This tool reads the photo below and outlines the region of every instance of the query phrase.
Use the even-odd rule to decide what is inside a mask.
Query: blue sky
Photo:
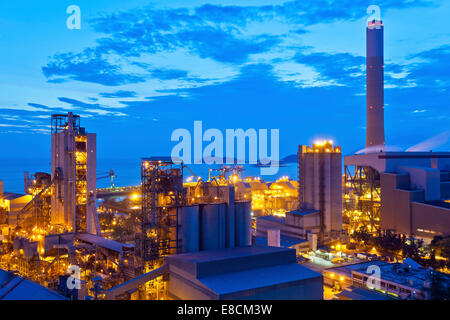
[[[193,129],[193,120],[202,120],[205,128],[255,128],[280,129],[280,157],[295,154],[298,144],[308,144],[318,137],[329,137],[343,147],[344,155],[363,148],[365,139],[365,33],[366,9],[369,4],[379,4],[385,27],[385,111],[387,143],[404,149],[448,130],[450,115],[449,107],[450,62],[449,1],[407,0],[378,1],[344,0],[340,1],[312,0],[291,0],[161,1],[113,0],[29,1],[17,0],[0,3],[0,126],[1,158],[49,158],[50,138],[48,134],[51,114],[72,111],[82,116],[82,124],[87,130],[98,134],[98,159],[135,159],[150,155],[169,155],[174,143],[170,142],[171,131],[178,128]],[[66,8],[74,3],[81,8],[81,30],[66,29]],[[449,149],[449,145],[444,143],[439,149]]]

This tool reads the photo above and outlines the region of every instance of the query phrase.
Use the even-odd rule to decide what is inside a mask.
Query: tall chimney
[[[366,67],[367,71],[366,84],[367,96],[366,101],[367,105],[366,148],[378,146],[384,150],[385,145],[384,122],[384,57],[383,50],[383,26],[382,21],[376,20],[369,22],[366,31]]]

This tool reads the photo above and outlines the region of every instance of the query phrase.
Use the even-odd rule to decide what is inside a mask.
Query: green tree
[[[428,297],[432,300],[449,300],[450,298],[450,280],[445,276],[442,273],[433,271],[431,274],[431,283],[429,293],[430,291],[430,297]]]

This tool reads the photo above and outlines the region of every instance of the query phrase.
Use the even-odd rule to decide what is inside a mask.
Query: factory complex
[[[167,300],[321,300],[327,297],[325,291],[333,290],[332,300],[432,299],[437,285],[450,289],[450,278],[447,274],[422,266],[401,253],[385,259],[376,248],[361,252],[371,238],[391,233],[409,245],[418,239],[425,244],[450,236],[450,152],[390,152],[386,147],[384,127],[384,75],[383,22],[375,20],[367,24],[367,113],[366,146],[364,152],[343,157],[341,147],[326,139],[318,141],[310,146],[299,143],[296,163],[299,175],[295,178],[283,177],[273,182],[244,175],[244,166],[224,165],[219,169],[210,169],[208,179],[199,178],[189,166],[164,156],[144,155],[140,162],[140,185],[116,187],[113,182],[114,172],[110,171],[111,187],[97,189],[97,138],[93,128],[83,128],[81,116],[71,113],[51,115],[51,165],[48,172],[24,173],[24,194],[7,193],[7,181],[0,181],[0,300],[65,300]],[[371,268],[382,270],[377,288],[371,285]],[[194,179],[186,180],[186,171]],[[449,260],[441,255],[438,260]]]

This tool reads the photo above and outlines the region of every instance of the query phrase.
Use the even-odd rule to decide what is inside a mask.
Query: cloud
[[[69,104],[73,107],[77,108],[81,107],[82,108],[96,108],[101,107],[101,105],[96,103],[86,103],[75,99],[64,97],[58,97],[58,100],[65,103]]]
[[[219,62],[232,63],[242,63],[246,61],[249,55],[267,51],[277,44],[281,41],[275,37],[263,35],[249,39],[241,39],[229,32],[224,31],[217,28],[207,27],[200,29],[184,31],[178,33],[178,39],[183,46],[188,46],[202,58],[211,58]]]
[[[68,79],[101,84],[105,86],[116,86],[131,83],[145,82],[145,78],[139,75],[129,74],[122,70],[120,66],[110,63],[105,56],[105,52],[101,53],[103,48],[100,47],[96,48],[88,48],[80,53],[64,53],[56,54],[46,66],[42,67],[43,73],[49,81],[63,81]]]
[[[100,96],[106,98],[127,98],[136,97],[136,92],[132,91],[119,90],[111,93],[99,93]]]
[[[450,74],[447,72],[442,72],[450,70],[450,44],[433,49],[422,52],[411,57],[411,59],[418,58],[423,62],[413,64],[411,68],[410,75],[411,78],[417,79],[417,83],[421,86],[432,87],[436,87],[447,90],[450,85]]]
[[[43,108],[46,107],[41,105],[35,104],[30,104],[26,105],[13,105],[1,106],[0,104],[0,109],[11,110],[21,111],[36,112],[47,112],[50,110]]]
[[[329,23],[344,19],[355,20],[366,14],[367,2],[362,0],[347,0],[333,1],[325,0],[307,1],[295,0],[276,5],[246,6],[226,6],[207,4],[195,8],[157,9],[151,6],[96,17],[88,21],[95,32],[105,35],[97,39],[96,45],[77,53],[56,53],[42,70],[48,81],[55,82],[74,80],[109,86],[117,86],[147,82],[152,79],[165,80],[179,80],[180,85],[186,87],[185,81],[190,81],[188,86],[209,85],[203,76],[194,76],[184,69],[177,69],[145,63],[145,56],[167,55],[182,49],[204,60],[210,59],[220,63],[231,64],[239,68],[250,62],[253,55],[266,54],[279,46],[282,53],[286,34],[300,36],[307,32],[303,27],[320,23]],[[295,61],[301,65],[316,64],[312,67],[319,75],[311,73],[310,83],[319,81],[324,85],[334,85],[343,81],[342,76],[337,75],[338,66],[346,62],[337,63],[336,67],[329,65],[333,71],[327,69],[319,60],[351,59],[347,56],[331,56],[323,54],[304,56],[304,62]],[[433,4],[429,1],[382,0],[376,3],[385,9],[429,6]],[[264,24],[271,26],[271,22],[283,26],[283,32],[264,28]],[[359,72],[348,73],[357,79]],[[224,82],[233,79],[224,76]],[[279,65],[280,75],[285,73]],[[252,28],[256,23],[260,28]],[[289,76],[279,76],[282,80]],[[348,76],[344,81],[351,82]],[[260,30],[252,33],[248,30]],[[392,73],[392,77],[401,76]]]
[[[36,110],[41,111],[51,111],[49,110],[45,110],[47,109],[51,109],[51,108],[45,105],[36,103],[28,103],[28,107],[29,106],[36,108]]]
[[[103,109],[102,109],[104,106],[100,104],[96,103],[87,103],[76,99],[64,97],[58,97],[58,100],[65,103],[70,105],[70,109],[76,110],[80,110],[89,113],[93,113],[98,115],[109,116],[126,116],[126,114],[121,112],[111,111]]]
[[[365,69],[365,58],[360,56],[356,56],[346,53],[328,54],[330,53],[313,53],[309,54],[304,52],[300,52],[295,57],[295,61],[298,63],[311,66],[325,79],[332,84],[337,85],[352,86],[360,88],[364,86],[364,78],[365,74],[361,71]]]
[[[188,71],[184,70],[176,69],[163,68],[165,67],[157,68],[154,67],[150,64],[141,62],[137,62],[134,64],[149,71],[150,74],[152,78],[154,78],[162,80],[185,79],[188,77]]]

